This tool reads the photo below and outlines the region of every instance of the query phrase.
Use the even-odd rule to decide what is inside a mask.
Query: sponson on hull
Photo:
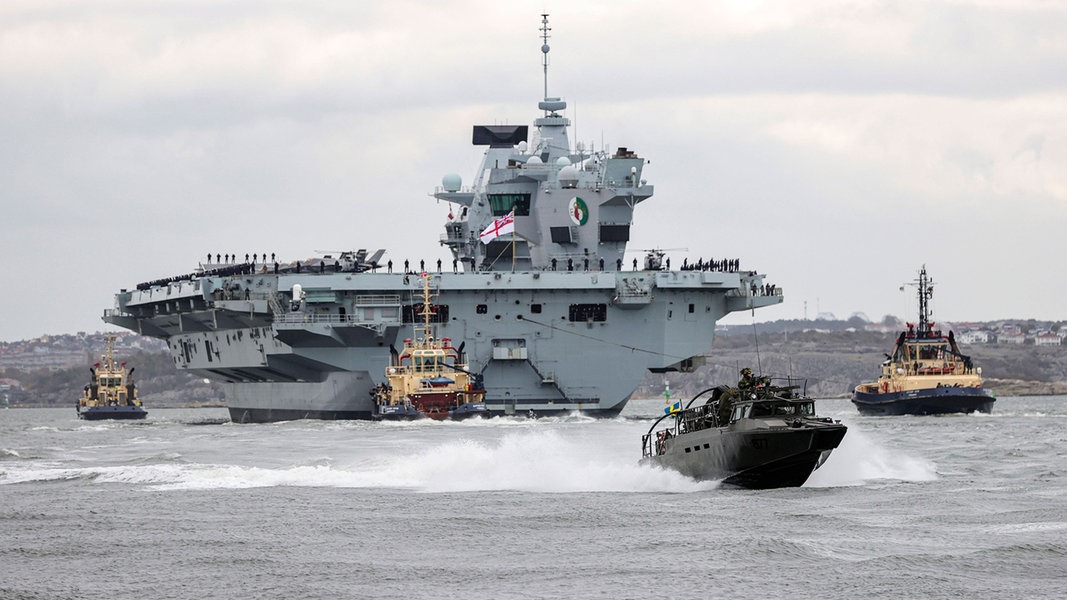
[[[547,95],[548,19],[543,16],[541,34],[546,92],[532,126],[474,126],[472,142],[485,148],[483,163],[469,186],[457,174],[446,175],[433,197],[450,206],[440,243],[451,252],[452,261],[407,264],[409,259],[362,251],[284,262],[259,257],[202,264],[189,274],[150,282],[118,293],[104,320],[167,341],[177,368],[230,384],[226,396],[232,420],[258,422],[305,418],[338,419],[373,417],[372,389],[380,385],[419,309],[408,295],[415,273],[427,269],[438,296],[433,322],[440,336],[450,338],[474,372],[485,378],[487,410],[496,414],[554,414],[577,411],[596,416],[618,415],[647,372],[687,371],[699,365],[711,346],[716,321],[727,313],[781,303],[781,289],[764,283],[764,276],[741,268],[740,259],[686,260],[699,267],[671,271],[662,251],[654,251],[641,263],[626,256],[634,210],[654,195],[644,176],[645,159],[634,148],[592,149],[570,143],[566,101]]]

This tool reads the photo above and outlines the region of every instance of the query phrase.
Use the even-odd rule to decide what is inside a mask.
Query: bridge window
[[[502,216],[508,214],[514,208],[516,216],[528,216],[530,209],[530,194],[515,193],[511,194],[487,194],[491,207],[494,216]]]
[[[568,244],[577,243],[578,237],[576,229],[568,226],[562,226],[558,227],[550,227],[551,240],[553,243],[564,244]]]
[[[599,238],[601,242],[625,242],[629,241],[629,225],[605,224],[600,224],[599,231]]]

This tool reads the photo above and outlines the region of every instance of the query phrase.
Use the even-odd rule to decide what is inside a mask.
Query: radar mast
[[[930,312],[929,302],[933,294],[933,281],[929,279],[924,265],[923,264],[918,282],[919,316],[919,324],[918,331],[920,335],[928,335],[931,331]]]
[[[543,56],[542,60],[544,75],[544,99],[548,99],[547,81],[548,63],[548,55],[550,48],[548,41],[551,29],[548,25],[548,18],[549,14],[543,12],[542,17],[542,27],[540,28],[543,43],[541,49]]]

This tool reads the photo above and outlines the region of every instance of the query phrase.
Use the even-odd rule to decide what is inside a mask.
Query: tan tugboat
[[[876,382],[862,383],[855,388],[852,401],[862,415],[923,415],[953,413],[990,413],[995,399],[982,385],[981,368],[974,366],[970,357],[962,354],[952,331],[945,336],[930,319],[929,301],[933,292],[933,282],[929,280],[924,265],[918,281],[919,325],[908,323],[908,329],[899,335],[892,355],[887,355],[881,366],[881,374]]]
[[[403,348],[386,370],[387,382],[372,389],[375,406],[374,418],[385,420],[402,420],[423,418],[456,420],[488,414],[484,400],[485,391],[481,375],[469,372],[462,360],[460,351],[452,345],[449,338],[435,338],[431,319],[435,313],[431,300],[430,275],[422,273],[422,323],[415,326],[415,338],[405,339]]]
[[[106,352],[102,355],[101,360],[90,367],[91,377],[90,383],[83,388],[83,395],[75,406],[79,417],[86,420],[120,419],[125,420],[146,418],[147,414],[141,403],[132,376],[134,368],[127,369],[125,362],[117,363],[114,357],[114,343],[116,336],[108,334]]]

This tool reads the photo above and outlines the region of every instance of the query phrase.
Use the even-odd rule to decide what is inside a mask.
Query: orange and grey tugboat
[[[953,413],[991,412],[995,399],[982,385],[981,368],[974,366],[970,357],[961,353],[951,330],[946,337],[930,320],[929,302],[933,292],[933,282],[928,279],[924,265],[918,280],[919,317],[918,327],[908,322],[908,329],[899,335],[892,356],[888,354],[881,367],[882,372],[876,382],[862,383],[855,388],[852,401],[862,415],[899,415],[910,414],[923,415]]]
[[[114,346],[115,336],[109,335],[107,339],[107,348],[100,361],[90,367],[91,382],[83,388],[83,395],[75,406],[79,417],[86,420],[120,419],[124,420],[143,419],[148,415],[138,396],[137,389],[132,378],[133,368],[127,369],[126,362],[117,363],[114,357]]]
[[[460,350],[454,347],[449,338],[435,338],[432,324],[435,308],[431,302],[430,275],[422,273],[422,323],[415,326],[415,338],[405,339],[402,351],[394,356],[392,363],[386,370],[386,382],[372,390],[375,406],[374,418],[384,420],[406,420],[424,418],[439,420],[456,420],[488,414],[482,376],[468,371]]]

